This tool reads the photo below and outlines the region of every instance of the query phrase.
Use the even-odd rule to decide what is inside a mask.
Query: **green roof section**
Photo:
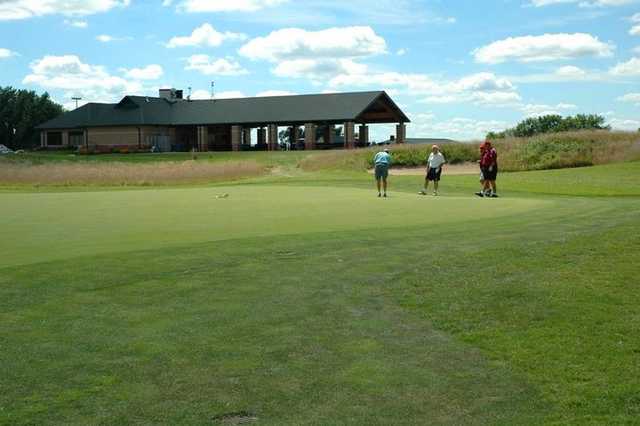
[[[389,112],[389,122],[410,122],[408,118],[384,91],[369,92],[337,93],[210,100],[169,100],[162,98],[138,96],[125,96],[118,104],[90,103],[39,125],[38,129],[56,129],[119,126],[135,126],[158,125],[174,126],[189,125],[250,125],[255,126],[271,124],[284,125],[302,124],[310,122],[332,124],[337,124],[348,121],[362,122],[361,115],[375,104],[383,103]]]

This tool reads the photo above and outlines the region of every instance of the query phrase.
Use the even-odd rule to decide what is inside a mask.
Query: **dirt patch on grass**
[[[238,425],[252,423],[258,420],[257,416],[248,412],[242,411],[235,413],[229,413],[216,416],[212,419],[214,424],[231,425]]]
[[[443,175],[472,175],[480,173],[477,163],[461,163],[463,164],[445,165],[443,171]],[[390,175],[395,176],[424,176],[426,173],[425,167],[405,168],[392,168],[390,170]],[[373,174],[374,170],[370,168],[369,173]]]

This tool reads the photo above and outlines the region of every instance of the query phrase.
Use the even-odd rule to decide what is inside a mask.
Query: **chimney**
[[[171,89],[159,89],[159,97],[163,99],[165,99],[169,101],[173,101],[182,100],[183,98],[183,90],[178,90],[174,88],[169,88]]]

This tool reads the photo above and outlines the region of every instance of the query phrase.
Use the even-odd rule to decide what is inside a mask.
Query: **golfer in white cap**
[[[433,195],[436,196],[438,195],[438,188],[441,175],[442,171],[442,167],[446,162],[444,155],[440,151],[438,145],[432,145],[432,151],[427,160],[427,167],[425,181],[423,190],[418,193],[422,195],[426,195],[428,191],[429,182],[433,181],[434,186],[434,190]]]

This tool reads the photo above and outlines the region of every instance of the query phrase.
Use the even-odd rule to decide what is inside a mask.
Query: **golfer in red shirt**
[[[480,162],[481,176],[481,182],[483,185],[483,189],[475,194],[481,197],[487,197],[496,198],[498,197],[497,192],[496,181],[498,172],[497,151],[492,146],[491,141],[487,141],[481,145],[481,157]]]

